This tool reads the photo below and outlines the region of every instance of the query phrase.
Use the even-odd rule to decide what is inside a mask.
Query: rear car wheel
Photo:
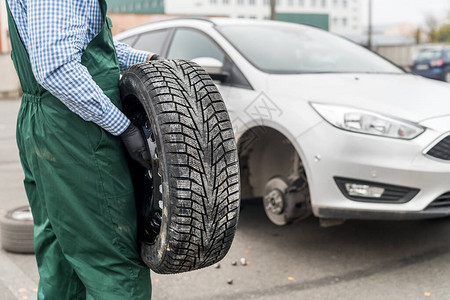
[[[235,233],[239,215],[240,189],[238,157],[235,140],[227,110],[219,92],[208,74],[195,63],[181,60],[162,60],[134,65],[123,74],[120,84],[123,111],[135,125],[139,127],[147,140],[152,159],[152,168],[147,170],[133,163],[130,165],[135,187],[138,215],[138,224],[141,258],[155,272],[165,274],[185,272],[209,266],[221,260],[229,250]]]
[[[1,237],[2,248],[10,252],[16,253],[29,254],[34,253],[34,236],[33,232],[34,228],[32,214],[29,206],[24,206],[8,211],[5,215],[0,217]]]

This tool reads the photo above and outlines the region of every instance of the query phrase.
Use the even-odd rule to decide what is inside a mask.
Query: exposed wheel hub
[[[288,186],[287,182],[283,178],[279,177],[275,177],[268,181],[265,187],[263,199],[263,203],[266,214],[270,220],[274,223],[278,225],[286,225],[289,221],[286,217],[286,194]]]
[[[306,217],[311,213],[308,204],[309,199],[305,193],[307,192],[307,185],[306,178],[299,178],[296,180],[290,180],[279,176],[280,177],[275,177],[269,180],[265,186],[263,200],[264,208],[267,216],[274,224],[282,226],[288,224]]]
[[[264,200],[266,209],[267,210],[274,214],[281,214],[283,211],[284,207],[284,203],[283,194],[280,190],[276,189],[271,191],[268,195],[266,195]]]

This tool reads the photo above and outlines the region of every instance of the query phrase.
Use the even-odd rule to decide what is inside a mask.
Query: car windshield
[[[415,59],[416,60],[420,61],[429,60],[439,59],[441,56],[441,50],[433,49],[424,49],[419,51]]]
[[[311,27],[289,24],[273,24],[271,25],[233,25],[219,26],[218,30],[255,66],[261,70],[270,73],[379,73],[404,73],[403,71],[391,63],[368,50],[345,39]]]

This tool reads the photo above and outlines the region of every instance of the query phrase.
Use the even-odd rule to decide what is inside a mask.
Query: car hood
[[[450,84],[407,74],[302,74],[298,75],[269,75],[267,84],[269,93],[277,98],[282,97],[304,101],[326,103],[355,107],[419,123],[425,120],[450,114]]]

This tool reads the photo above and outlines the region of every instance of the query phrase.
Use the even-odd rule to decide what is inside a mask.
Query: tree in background
[[[270,0],[270,19],[272,20],[276,20],[276,0]]]
[[[447,14],[447,16],[445,24],[440,27],[438,31],[438,41],[441,42],[446,43],[450,43],[450,10]]]
[[[450,43],[450,11],[449,11],[446,19],[444,22],[440,22],[435,16],[430,14],[425,17],[425,23],[427,27],[427,34],[428,42],[433,43]],[[418,37],[416,33],[416,42]]]
[[[419,26],[415,31],[414,36],[416,44],[421,44],[422,42],[422,30]]]
[[[450,43],[450,24],[447,24],[440,27],[437,32],[437,41],[443,43]]]
[[[428,14],[425,18],[425,23],[428,29],[428,38],[429,42],[434,43],[438,42],[438,34],[439,24],[438,20],[434,15]]]

